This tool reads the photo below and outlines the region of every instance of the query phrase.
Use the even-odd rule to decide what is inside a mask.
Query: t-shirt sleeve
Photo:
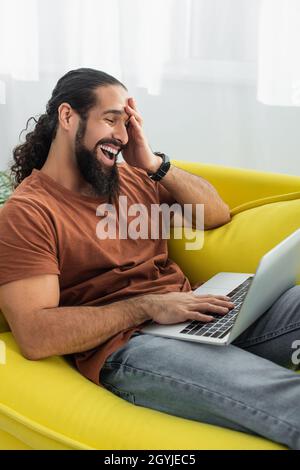
[[[46,274],[60,274],[57,252],[57,246],[55,230],[50,218],[37,203],[29,201],[17,201],[12,199],[7,201],[0,211],[0,285],[13,281],[37,275]]]

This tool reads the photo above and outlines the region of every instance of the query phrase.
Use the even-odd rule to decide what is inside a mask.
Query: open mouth
[[[111,160],[115,159],[116,155],[114,153],[110,152],[107,150],[105,150],[100,147],[102,152],[102,154],[103,152],[105,156]]]
[[[108,149],[101,148],[100,144],[97,148],[97,157],[105,164],[109,166],[112,166],[114,163],[117,157],[117,154],[114,154],[114,153],[107,150]]]

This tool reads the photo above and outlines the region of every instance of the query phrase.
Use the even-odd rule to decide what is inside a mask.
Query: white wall
[[[177,159],[194,161],[255,169],[265,171],[300,175],[300,108],[269,107],[258,103],[256,99],[256,91],[255,86],[222,84],[166,82],[161,97],[148,97],[139,92],[138,96],[143,103],[146,121],[145,125],[151,144],[157,149],[162,150]]]
[[[161,96],[149,96],[144,89],[131,86],[130,82],[125,82],[130,94],[135,96],[139,108],[143,115],[146,134],[153,150],[159,150],[169,154],[171,158],[255,169],[266,171],[300,175],[299,155],[300,151],[300,108],[269,107],[257,102],[255,85],[247,84],[233,84],[175,81],[167,80],[164,84]],[[20,131],[25,127],[26,121],[29,117],[43,112],[56,81],[42,79],[40,83],[14,82],[7,88],[7,100],[13,100],[18,109],[18,113],[14,116],[6,114],[8,107],[0,104],[0,169],[5,169],[12,156],[12,147],[17,144]]]

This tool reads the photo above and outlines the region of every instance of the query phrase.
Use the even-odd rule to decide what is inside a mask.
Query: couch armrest
[[[270,201],[262,205],[260,200],[242,206],[234,213],[230,222],[220,227],[204,231],[196,231],[189,229],[183,237],[176,239],[174,235],[178,236],[178,228],[172,230],[170,240],[168,241],[169,255],[181,268],[192,284],[207,280],[218,272],[236,272],[255,273],[258,264],[262,256],[289,235],[300,227],[300,193],[295,193],[294,199],[289,195],[284,195],[280,198],[276,198],[276,202]],[[195,245],[196,236],[199,242],[204,241],[203,246],[199,243],[199,248],[194,250],[187,249],[188,245]],[[296,283],[300,284],[300,278]]]
[[[300,191],[300,176],[295,176],[265,172],[240,168],[235,168],[218,165],[214,165],[188,162],[177,160],[171,160],[174,165],[197,175],[201,176],[210,182],[217,190],[224,201],[228,204],[231,209],[247,202],[261,198]]]

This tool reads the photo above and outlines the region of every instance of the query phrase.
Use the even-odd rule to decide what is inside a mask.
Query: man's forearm
[[[228,206],[222,199],[215,188],[205,179],[176,167],[173,164],[167,174],[162,178],[161,183],[172,195],[180,205],[189,204],[193,204],[193,226],[196,227],[196,217],[195,204],[204,204],[204,228],[207,229],[213,228],[224,224],[230,221],[230,211]]]
[[[40,310],[31,325],[30,332],[28,332],[28,336],[26,352],[26,357],[32,360],[36,360],[55,355],[62,355],[85,351],[95,347],[103,343],[121,331],[138,325],[150,319],[150,317],[147,312],[147,297],[143,295],[97,307],[82,306],[60,307]]]

